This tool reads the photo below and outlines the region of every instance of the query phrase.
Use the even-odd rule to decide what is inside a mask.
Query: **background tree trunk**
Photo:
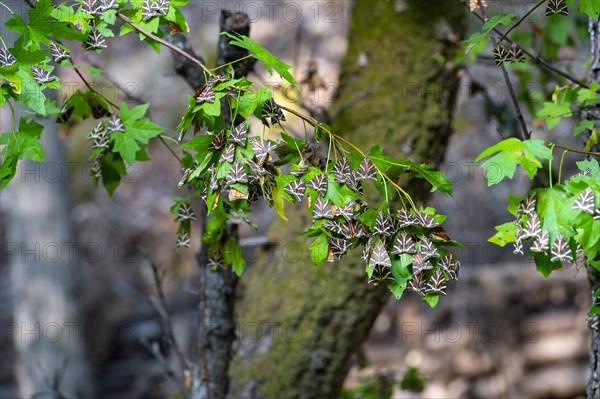
[[[588,399],[600,399],[600,318],[598,314],[590,319],[590,326],[592,331],[592,335],[590,357],[590,377],[588,383],[587,395]],[[591,48],[592,62],[590,70],[590,77],[592,82],[595,81],[600,82],[600,20],[589,19],[589,31],[591,43]],[[588,276],[591,286],[592,300],[594,300],[594,292],[600,288],[600,272],[593,267],[588,265]],[[594,121],[595,125],[595,129],[600,129],[600,105],[597,104],[590,109],[585,111],[583,117]],[[596,144],[592,151],[600,151],[600,144]]]
[[[94,397],[94,387],[82,331],[85,331],[78,305],[77,275],[82,263],[79,253],[78,244],[72,233],[70,215],[69,179],[73,178],[73,169],[67,166],[63,143],[58,136],[58,126],[51,120],[37,121],[45,126],[41,138],[46,161],[42,163],[22,161],[12,182],[1,194],[8,215],[7,242],[2,244],[2,257],[7,257],[10,270],[11,299],[14,305],[12,325],[3,327],[7,339],[12,339],[17,357],[15,376],[20,398],[29,398],[36,394],[44,397],[84,399]],[[0,132],[10,132],[12,118],[6,108],[0,111]],[[2,27],[1,34],[7,44],[14,42],[19,35]],[[27,6],[17,8],[23,20],[28,21]],[[18,127],[18,118],[25,115],[17,110],[15,123]]]
[[[280,244],[275,253],[258,260],[242,279],[243,291],[236,310],[239,322],[237,356],[232,365],[232,397],[259,398],[337,398],[351,364],[350,358],[365,339],[374,321],[389,295],[385,288],[369,286],[359,251],[349,253],[341,263],[312,265],[305,239],[297,234],[310,224],[310,218],[304,205],[285,209],[290,222],[277,221],[271,229],[272,238]],[[388,155],[409,153],[414,160],[437,163],[442,161],[451,130],[452,114],[459,80],[452,66],[436,61],[435,56],[451,58],[458,48],[454,34],[462,32],[466,14],[460,3],[442,0],[393,2],[357,0],[352,11],[348,51],[343,63],[336,107],[338,114],[332,128],[366,150],[374,144],[381,143]],[[413,186],[410,191],[416,201],[424,201],[427,191]]]
[[[43,163],[23,162],[9,188],[11,205],[7,207],[9,211],[9,242],[7,246],[10,257],[11,283],[14,306],[13,342],[19,358],[16,371],[20,397],[29,398],[36,394],[46,397],[87,398],[93,397],[93,385],[86,355],[84,342],[80,333],[86,329],[79,323],[76,290],[76,274],[80,263],[77,254],[77,242],[73,239],[69,218],[69,192],[67,184],[69,173],[66,168],[62,144],[57,136],[57,125],[49,122],[44,128],[42,143],[47,161]]]

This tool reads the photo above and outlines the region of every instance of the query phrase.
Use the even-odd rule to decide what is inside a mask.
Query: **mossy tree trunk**
[[[365,339],[376,317],[389,296],[385,288],[369,286],[359,251],[349,253],[341,263],[315,265],[311,263],[306,240],[298,234],[311,223],[305,204],[285,210],[290,222],[277,221],[271,229],[271,235],[279,244],[274,253],[262,257],[241,280],[243,287],[237,309],[239,346],[230,371],[232,382],[231,397],[260,398],[305,398],[338,397],[344,379],[351,365],[351,357]],[[452,113],[459,81],[453,66],[441,59],[451,59],[457,50],[455,34],[462,32],[465,14],[460,3],[443,0],[394,2],[388,1],[357,0],[353,6],[348,51],[343,63],[337,102],[338,115],[333,124],[333,130],[366,149],[375,144],[382,144],[386,153],[392,155],[407,153],[415,160],[438,164],[442,161],[451,131]],[[410,187],[416,201],[425,201],[427,191]]]

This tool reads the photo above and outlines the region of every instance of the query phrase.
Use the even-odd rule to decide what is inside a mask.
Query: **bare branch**
[[[128,24],[132,26],[135,30],[159,43],[193,62],[203,69],[207,74],[212,75],[212,72],[205,66],[203,62],[196,58],[190,55],[176,46],[168,42],[145,30],[136,24],[129,18],[119,12],[117,12],[116,16]]]
[[[504,40],[505,40],[509,33],[516,28],[530,15],[538,8],[548,0],[542,0],[537,4],[520,19],[511,27],[508,30],[499,40],[498,43],[500,43]]]
[[[504,79],[509,92],[510,97],[513,103],[519,124],[521,129],[521,133],[524,140],[529,139],[531,135],[527,128],[522,112],[508,73],[503,63],[501,67]],[[477,0],[481,9],[484,19],[484,23],[488,20],[486,12],[481,0]],[[492,43],[495,47],[497,44],[495,37],[491,36]]]
[[[549,63],[538,56],[529,51],[514,41],[507,37],[503,39],[510,44],[514,45],[522,51],[526,55],[531,58],[534,63],[541,66],[554,73],[559,75],[568,80],[580,86],[580,87],[589,88],[589,86],[578,79],[567,73],[553,66]],[[480,20],[485,23],[486,19],[478,13],[472,10],[472,14],[476,16]],[[491,29],[496,33],[501,36],[505,36],[498,28]],[[464,5],[468,8],[467,4],[463,2]]]
[[[144,337],[140,337],[139,340],[140,344],[146,348],[156,359],[163,367],[167,376],[174,380],[177,383],[182,394],[185,398],[189,397],[188,390],[185,386],[182,378],[178,378],[176,373],[172,370],[168,363],[167,359],[161,353],[157,343],[152,344]]]
[[[150,297],[150,301],[157,311],[160,317],[169,341],[172,347],[176,352],[182,371],[189,369],[190,365],[189,360],[184,355],[175,338],[170,317],[167,311],[167,304],[162,282],[162,278],[158,267],[154,261],[149,257],[147,253],[144,253],[148,260],[152,269],[155,284],[158,295],[158,301],[154,298]]]

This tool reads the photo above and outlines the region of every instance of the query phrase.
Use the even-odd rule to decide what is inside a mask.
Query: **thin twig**
[[[508,73],[503,62],[501,68],[504,80],[509,91],[509,94],[516,112],[520,127],[523,138],[525,140],[529,139],[531,135],[527,128],[522,112]],[[477,0],[482,11],[482,14],[484,18],[484,22],[488,22],[487,14],[481,0]],[[497,44],[496,38],[490,35],[492,43],[495,47]]]
[[[521,110],[520,105],[517,98],[508,73],[504,65],[501,66],[504,79],[509,91],[509,93],[515,109],[522,133],[524,139],[531,139],[531,133],[529,132]]]
[[[85,85],[90,91],[95,93],[99,95],[106,101],[115,109],[119,109],[119,108],[115,103],[111,101],[92,87],[92,85],[87,81],[78,68],[74,66],[75,64],[71,58],[69,58],[69,62],[73,65],[73,68]]]
[[[157,136],[161,142],[174,157],[182,164],[183,162],[181,158],[175,153],[165,141],[164,138],[165,136],[161,134]]]
[[[600,157],[600,152],[591,152],[583,150],[578,150],[563,146],[553,143],[547,140],[544,140],[548,143],[553,144],[554,147],[565,150],[565,151],[587,155],[591,156]]]
[[[154,345],[150,344],[146,338],[147,337],[139,337],[138,339],[141,345],[145,347],[157,360],[164,368],[167,375],[169,377],[176,381],[182,394],[186,399],[188,396],[186,392],[188,391],[185,386],[182,379],[178,378],[176,373],[172,370],[168,363],[167,359],[163,356],[156,344]]]
[[[168,339],[171,346],[175,352],[179,361],[182,373],[190,369],[189,361],[184,355],[175,338],[171,319],[167,311],[167,305],[166,296],[163,289],[162,279],[157,264],[146,254],[153,273],[154,281],[158,295],[158,300],[151,297],[149,298],[151,303],[155,308],[160,317],[162,326],[165,330]],[[180,389],[182,389],[182,393],[186,398],[188,391],[183,383],[177,378],[178,383],[180,383]]]
[[[170,318],[168,313],[166,310],[167,306],[166,297],[163,288],[162,280],[157,265],[153,260],[149,259],[151,267],[153,272],[154,280],[159,298],[159,302],[152,301],[158,312],[162,315],[170,342],[174,349],[175,349],[181,365],[182,370],[189,369],[189,361],[183,354],[176,341]]]
[[[538,56],[527,50],[523,47],[514,41],[507,37],[503,39],[510,44],[513,45],[513,44],[518,48],[526,55],[531,58],[534,63],[539,65],[545,68],[554,73],[559,75],[568,80],[580,86],[580,87],[589,88],[589,86],[578,79],[563,71],[556,68]],[[473,10],[472,13],[480,20],[485,23],[486,20],[479,14]],[[496,28],[491,29],[500,36],[504,36],[503,32]],[[468,4],[462,3],[468,8],[469,8]]]
[[[342,142],[347,145],[363,157],[368,156],[363,151],[351,142],[343,137],[338,135],[326,128],[320,123],[312,117],[308,117],[290,108],[280,105],[278,106],[283,110],[289,112],[304,121],[315,127],[324,131],[333,139],[335,145],[336,141]],[[410,195],[399,185],[395,182],[386,174],[382,172],[376,166],[376,169],[383,179],[387,180],[397,191],[405,196],[414,209],[417,209]],[[381,160],[390,163],[387,160],[381,159]],[[332,146],[335,152],[335,146]]]
[[[120,107],[113,102],[93,88],[89,82],[85,78],[81,73],[78,68],[75,67],[73,68],[77,74],[89,90],[99,95],[112,106],[116,111]],[[165,141],[163,134],[157,136],[161,142],[174,157],[182,164],[182,159],[175,153]],[[72,65],[75,65],[71,59],[69,59]]]
[[[32,4],[30,0],[24,0],[27,5],[29,5],[30,8],[35,8],[35,5],[33,3]]]
[[[530,15],[538,8],[548,0],[542,0],[537,4],[520,19],[499,39],[498,43],[500,43],[507,37],[510,32],[516,28]]]
[[[117,12],[116,16],[128,24],[132,26],[135,30],[159,43],[177,53],[188,59],[196,64],[205,71],[208,75],[212,76],[213,74],[201,61],[187,53],[181,49],[145,30],[133,22],[131,19],[119,12]]]

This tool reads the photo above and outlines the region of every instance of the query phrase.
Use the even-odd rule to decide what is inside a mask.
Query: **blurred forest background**
[[[486,242],[496,226],[510,219],[504,205],[509,192],[525,194],[532,183],[524,176],[488,189],[482,169],[471,162],[485,148],[500,140],[497,130],[500,121],[487,117],[485,100],[473,83],[497,94],[493,101],[501,105],[510,101],[491,58],[469,67],[461,80],[453,132],[442,169],[455,185],[452,198],[434,194],[431,202],[440,213],[450,215],[445,225],[449,234],[462,244],[460,282],[451,286],[435,310],[409,292],[399,301],[391,298],[378,318],[344,385],[351,390],[373,377],[401,379],[410,367],[416,367],[428,381],[422,393],[394,390],[393,397],[454,398],[458,397],[491,398],[501,397],[556,398],[584,397],[588,371],[589,335],[585,316],[589,302],[585,272],[568,269],[544,279],[535,269],[533,261]],[[175,251],[176,227],[169,210],[181,175],[177,162],[159,145],[148,148],[152,162],[133,165],[126,181],[112,198],[91,184],[86,136],[93,126],[90,122],[62,128],[57,133],[65,147],[69,205],[63,214],[81,253],[72,269],[79,310],[84,317],[76,326],[84,331],[84,345],[99,398],[166,398],[177,389],[144,343],[161,341],[163,327],[151,302],[157,293],[151,261],[164,272],[162,280],[177,342],[190,354],[194,351],[198,326],[198,271],[194,256],[200,244],[192,239],[192,248]],[[192,0],[184,10],[191,29],[189,43],[213,65],[218,40],[220,9],[247,12],[253,22],[250,36],[291,66],[298,82],[317,72],[318,80],[314,91],[305,83],[300,94],[303,103],[324,111],[333,103],[341,61],[346,51],[351,1],[295,1],[253,2]],[[118,90],[102,77],[96,81],[103,93],[118,100],[151,102],[150,117],[162,126],[176,126],[187,105],[188,85],[173,71],[171,56],[166,48],[158,55],[132,35],[120,40],[109,40],[109,49],[100,55],[76,52],[74,60],[98,65],[124,90]],[[0,194],[0,234],[3,244],[0,260],[0,305],[2,326],[0,357],[0,398],[18,398],[16,383],[18,357],[14,342],[27,332],[13,329],[19,294],[11,283],[10,262],[20,262],[10,246],[15,227],[27,222],[7,215],[24,200],[18,173],[14,184]],[[250,263],[269,254],[267,229],[275,213],[260,208],[251,219],[260,226],[258,230],[246,227],[239,233]],[[589,55],[589,43],[572,32],[572,46],[561,48],[560,59],[582,77],[585,73],[583,66]],[[245,325],[237,327],[238,340],[255,340],[267,332],[259,325]],[[493,1],[489,4],[523,14],[527,2]],[[564,123],[552,132],[558,143],[568,142],[572,127]],[[31,166],[29,178],[43,179],[54,172],[43,165]],[[258,66],[249,79],[279,84]],[[299,102],[277,89],[276,100],[297,109]],[[61,69],[61,80],[83,89],[78,77]],[[545,19],[540,9],[522,29],[533,29]],[[10,115],[3,108],[0,123],[4,132],[8,130]],[[303,136],[303,126],[290,124],[289,131]],[[481,23],[469,18],[469,30],[479,29]],[[389,154],[400,154],[403,148],[384,148]],[[44,197],[29,197],[25,200],[44,203]],[[11,35],[2,27],[2,37]],[[336,265],[324,264],[317,267],[330,268]],[[43,369],[30,371],[43,375]],[[549,132],[535,131],[542,137]]]

